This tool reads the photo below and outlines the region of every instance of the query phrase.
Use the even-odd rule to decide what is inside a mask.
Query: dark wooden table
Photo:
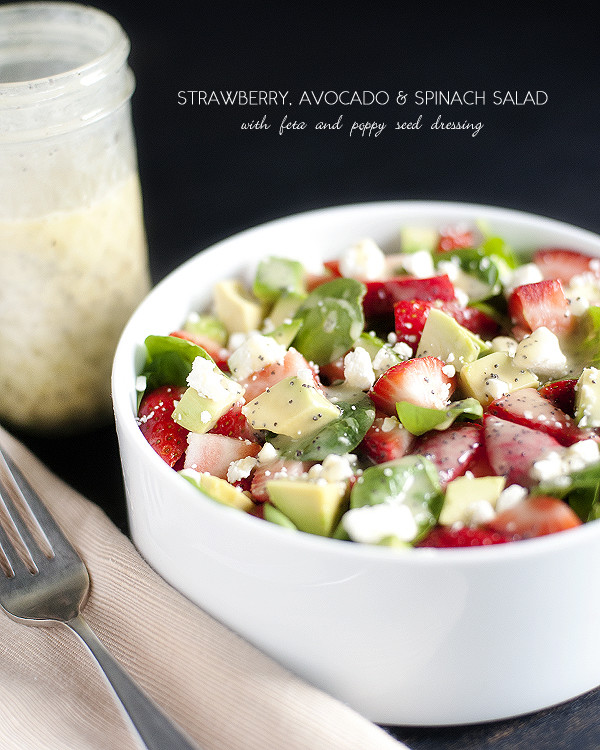
[[[503,5],[494,9],[402,3],[286,4],[219,3],[208,6],[187,1],[171,4],[116,0],[94,3],[119,18],[132,40],[131,63],[137,78],[134,111],[152,271],[155,282],[195,252],[236,231],[281,216],[316,207],[378,199],[434,199],[467,201],[530,210],[600,232],[599,67],[595,23],[572,4],[567,17],[547,7],[508,13]],[[594,692],[560,707],[523,718],[472,727],[389,729],[414,750],[569,748],[596,750],[600,745],[600,693]],[[115,430],[111,425],[76,438],[24,438],[31,448],[63,478],[100,505],[123,531],[128,531]],[[290,93],[285,106],[196,106],[178,104],[179,90],[276,90]],[[298,105],[303,91],[386,91],[392,96],[388,106]],[[417,106],[416,91],[450,92],[486,92],[486,105]],[[493,92],[547,92],[547,104],[493,104]],[[446,120],[484,124],[479,134],[429,129],[439,115]],[[384,121],[389,126],[378,138],[348,134],[352,121]],[[277,126],[283,117],[307,121],[307,129],[279,134]],[[267,116],[271,130],[241,130],[241,123]],[[425,128],[394,132],[395,121],[415,121],[421,113]],[[315,131],[317,121],[337,122],[341,114],[345,130]],[[402,108],[394,102],[399,90],[409,93],[409,104]]]

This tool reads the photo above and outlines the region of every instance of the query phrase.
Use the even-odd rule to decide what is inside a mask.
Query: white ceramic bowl
[[[169,582],[197,604],[297,674],[344,701],[374,721],[385,724],[436,725],[482,722],[526,713],[570,699],[600,684],[600,589],[593,580],[600,567],[600,522],[530,541],[480,548],[441,550],[416,549],[407,553],[333,540],[290,531],[223,506],[205,497],[163,463],[144,439],[135,421],[135,379],[144,361],[143,342],[147,334],[166,334],[178,327],[190,311],[207,307],[215,281],[244,273],[261,255],[285,253],[331,257],[359,238],[372,235],[384,248],[392,246],[401,226],[413,223],[437,225],[482,219],[515,247],[566,246],[600,255],[600,237],[564,224],[519,212],[474,205],[428,202],[385,202],[328,209],[282,219],[242,233],[198,254],[164,279],[137,309],[124,331],[114,361],[113,396],[133,540],[145,558]]]

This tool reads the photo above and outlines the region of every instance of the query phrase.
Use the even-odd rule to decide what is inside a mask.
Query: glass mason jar
[[[110,374],[113,352],[125,321],[150,287],[148,261],[130,105],[135,80],[127,62],[130,42],[117,21],[99,10],[77,4],[56,2],[22,2],[0,6],[0,419],[12,426],[43,432],[79,430],[109,419],[110,411]]]

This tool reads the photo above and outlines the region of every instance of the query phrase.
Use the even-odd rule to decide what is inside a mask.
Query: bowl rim
[[[132,406],[135,383],[127,384],[135,348],[143,343],[133,332],[143,319],[146,309],[152,307],[154,299],[170,286],[193,265],[199,264],[225,249],[269,228],[290,223],[303,222],[323,216],[360,211],[367,213],[397,209],[422,213],[425,220],[433,211],[484,213],[486,219],[510,220],[517,226],[526,226],[534,222],[548,229],[567,231],[577,240],[596,243],[600,257],[600,235],[560,220],[516,209],[459,201],[417,200],[383,200],[329,206],[282,216],[242,230],[199,250],[171,271],[153,287],[131,315],[122,332],[115,352],[111,376],[113,409],[117,427],[149,462],[151,470],[163,474],[165,481],[180,481],[179,490],[186,493],[190,501],[200,500],[204,506],[202,511],[221,523],[229,516],[229,523],[247,525],[248,532],[264,536],[266,540],[284,542],[311,551],[373,562],[394,561],[399,565],[437,565],[451,563],[461,565],[478,564],[557,553],[600,538],[600,519],[557,533],[516,542],[460,548],[409,548],[405,551],[389,547],[354,543],[287,529],[218,503],[182,478],[160,458],[144,438],[138,426]]]

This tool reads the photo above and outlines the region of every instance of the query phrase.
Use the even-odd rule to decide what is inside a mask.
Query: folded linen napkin
[[[403,745],[343,704],[293,675],[177,593],[146,564],[129,541],[98,508],[52,474],[21,444],[0,428],[0,445],[10,454],[39,494],[87,564],[92,582],[91,594],[83,614],[102,641],[144,690],[206,750],[399,750]],[[30,627],[14,621],[0,611],[0,747],[6,750],[104,750],[108,748],[133,749],[138,747],[96,663],[74,634],[60,624],[50,627]]]

